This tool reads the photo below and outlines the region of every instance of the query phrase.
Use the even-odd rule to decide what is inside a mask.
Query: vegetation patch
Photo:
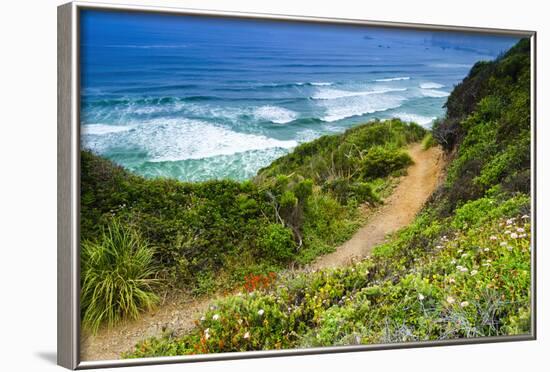
[[[453,156],[445,183],[434,195],[413,223],[397,233],[386,243],[376,247],[371,257],[344,268],[314,272],[295,272],[217,302],[198,320],[194,329],[182,337],[174,337],[170,334],[140,342],[126,358],[322,346],[366,344],[524,334],[531,332],[531,307],[530,138],[529,73],[530,69],[529,40],[523,40],[493,62],[479,62],[449,96],[446,117],[434,124],[433,139]],[[274,214],[284,221],[293,220],[287,225],[309,250],[320,251],[350,225],[330,225],[338,213],[350,213],[349,207],[362,198],[353,186],[355,182],[371,183],[365,201],[376,187],[363,172],[371,160],[384,158],[377,152],[389,154],[392,164],[406,163],[399,150],[410,139],[420,140],[426,133],[391,120],[387,125],[371,124],[370,130],[355,128],[338,137],[328,136],[298,147],[292,154],[277,160],[258,174],[258,185],[279,185],[270,189],[276,206]],[[311,187],[311,194],[297,191],[310,189],[299,184],[306,180]],[[339,184],[342,178],[350,183]]]
[[[364,220],[357,207],[365,203],[375,205],[381,203],[381,197],[393,183],[392,178],[410,165],[410,159],[403,149],[408,143],[418,141],[424,136],[425,130],[416,125],[393,120],[388,122],[374,122],[355,127],[340,135],[326,136],[298,147],[292,152],[260,171],[254,180],[241,182],[224,180],[190,183],[169,179],[148,179],[131,173],[107,160],[87,151],[82,151],[81,204],[81,233],[83,249],[105,246],[105,232],[117,225],[116,231],[132,231],[133,245],[147,246],[155,276],[162,284],[155,287],[156,293],[176,287],[186,289],[197,295],[208,294],[221,290],[229,290],[243,283],[248,274],[266,274],[285,268],[291,263],[306,264],[322,253],[328,253],[351,236]],[[135,310],[146,308],[155,301],[156,295],[142,299],[128,311],[116,310],[113,314],[90,317],[97,307],[112,307],[98,297],[102,281],[109,278],[106,271],[98,271],[94,282],[83,279],[82,309],[86,322],[92,322],[95,330],[100,324],[112,324],[122,318],[135,315]],[[121,272],[121,282],[134,283],[134,277]],[[113,250],[125,250],[121,241],[110,242]],[[83,273],[94,265],[91,261],[83,260]]]
[[[125,318],[135,319],[141,310],[149,309],[158,302],[158,297],[154,292],[155,286],[159,284],[156,275],[156,269],[153,263],[153,255],[154,251],[133,229],[125,227],[116,220],[112,220],[108,226],[102,231],[99,239],[93,242],[86,240],[82,243],[81,256],[81,276],[82,280],[81,297],[82,321],[85,328],[95,332],[102,323],[113,324]]]

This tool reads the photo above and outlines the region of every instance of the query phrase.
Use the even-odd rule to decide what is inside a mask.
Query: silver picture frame
[[[315,17],[177,8],[168,7],[125,5],[76,1],[61,5],[57,9],[58,107],[57,203],[57,364],[69,369],[82,369],[208,361],[318,354],[455,345],[536,340],[536,334],[536,213],[536,31],[428,24],[420,24],[353,19]],[[112,11],[166,13],[180,15],[239,18],[248,18],[289,22],[299,22],[367,26],[416,30],[433,30],[506,35],[531,38],[531,163],[532,175],[531,179],[533,223],[532,227],[531,286],[532,300],[531,334],[525,335],[458,339],[452,340],[411,342],[388,344],[325,347],[303,349],[260,351],[122,360],[81,361],[80,356],[80,258],[79,234],[80,218],[80,94],[79,17],[80,11],[90,9]]]

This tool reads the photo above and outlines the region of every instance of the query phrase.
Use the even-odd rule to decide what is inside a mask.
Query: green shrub
[[[432,147],[433,147],[437,144],[433,137],[432,133],[427,133],[423,139],[421,145],[423,150],[425,150],[425,151]]]
[[[291,230],[279,224],[271,224],[265,227],[259,240],[259,248],[264,256],[276,261],[288,261],[294,255],[296,247],[294,240],[293,234]]]
[[[394,172],[405,168],[412,163],[411,157],[404,151],[400,149],[376,146],[369,149],[361,162],[361,173],[364,180],[369,180],[388,176]]]
[[[153,292],[153,285],[158,281],[154,279],[156,270],[152,263],[153,251],[141,237],[133,230],[122,226],[117,220],[113,220],[96,241],[83,240],[81,247],[81,300],[82,322],[84,327],[94,332],[103,324],[111,326],[123,319],[128,318],[133,319],[137,317],[140,311],[149,309],[157,302],[158,298]]]
[[[426,135],[426,130],[414,123],[405,123],[397,119],[382,121],[377,121],[355,126],[340,135],[323,136],[311,142],[302,144],[295,148],[293,152],[276,160],[267,167],[259,170],[257,180],[283,175],[296,174],[306,179],[310,179],[316,184],[320,186],[328,180],[340,177],[356,181],[360,180],[361,160],[364,155],[369,149],[379,146],[388,147],[396,149],[421,140]]]
[[[373,189],[370,183],[362,182],[351,182],[350,180],[342,178],[337,178],[332,180],[328,181],[323,184],[323,190],[326,191],[331,192],[338,201],[344,204],[351,200],[353,200],[358,203],[368,202],[372,204],[380,202],[380,199]]]

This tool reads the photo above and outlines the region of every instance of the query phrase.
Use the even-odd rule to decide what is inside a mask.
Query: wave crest
[[[83,142],[84,147],[103,154],[108,153],[115,148],[118,152],[125,149],[130,153],[136,149],[146,152],[149,162],[157,162],[176,161],[190,159],[202,159],[214,156],[229,155],[248,151],[269,149],[274,148],[289,149],[297,146],[297,141],[291,140],[280,140],[262,135],[237,132],[205,121],[186,119],[159,119],[134,125],[131,131],[114,131],[106,132],[101,136],[91,136],[84,131]]]
[[[410,80],[410,77],[406,76],[402,77],[398,77],[386,78],[376,79],[373,81],[380,82],[384,82],[397,81]]]
[[[312,96],[311,98],[317,100],[330,100],[342,98],[354,97],[358,96],[379,95],[394,92],[402,92],[407,90],[407,88],[386,88],[382,89],[365,91],[349,91],[334,89],[327,89],[321,90]]]

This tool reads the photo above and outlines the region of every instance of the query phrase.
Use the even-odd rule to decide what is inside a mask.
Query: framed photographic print
[[[58,364],[71,369],[475,343],[530,340],[535,338],[534,260],[535,32],[526,31],[193,10],[74,2],[58,7]]]

